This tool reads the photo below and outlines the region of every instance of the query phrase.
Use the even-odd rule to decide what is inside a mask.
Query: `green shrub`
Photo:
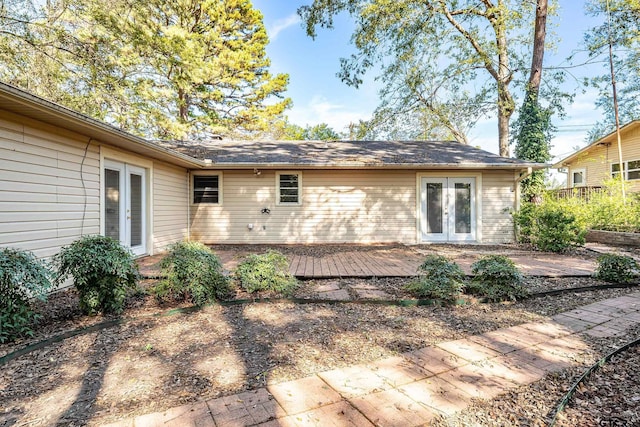
[[[222,272],[222,265],[218,257],[207,247],[203,243],[188,241],[174,243],[168,249],[168,253],[160,263],[161,271],[166,277],[153,288],[152,292],[158,300],[163,301],[170,299],[181,300],[188,299],[196,305],[203,305],[214,300],[227,298],[230,294],[229,280]]]
[[[520,210],[513,215],[516,228],[516,234],[520,242],[530,243],[538,249],[543,251],[562,252],[574,247],[584,245],[586,230],[580,226],[574,214],[556,202],[546,201],[540,205],[529,203],[523,204]]]
[[[85,313],[93,315],[99,312],[110,313],[118,313],[122,312],[127,294],[127,290],[135,288],[139,277],[138,269],[132,253],[126,249],[117,241],[109,237],[95,235],[83,237],[62,249],[53,259],[58,270],[55,281],[62,284],[70,275],[79,294],[80,307]]]
[[[486,298],[491,301],[515,300],[528,294],[526,290],[523,286],[523,278],[520,272],[512,260],[504,256],[498,255],[489,255],[480,259],[472,264],[472,272],[474,276],[466,289],[469,293]]]
[[[598,266],[595,273],[595,277],[608,282],[621,283],[629,283],[635,278],[639,271],[640,266],[636,260],[629,256],[617,254],[603,254],[597,258]]]
[[[36,258],[32,253],[10,248],[2,248],[0,252],[0,343],[11,341],[21,336],[33,336],[32,326],[35,320],[39,317],[32,308],[32,303],[34,299],[46,300],[47,293],[51,287],[52,272],[44,263]]]
[[[270,291],[279,292],[285,294],[291,294],[297,286],[297,281],[293,275],[289,272],[289,263],[286,257],[278,251],[271,250],[263,254],[258,255],[254,254],[250,255],[239,264],[236,270],[236,275],[242,287],[249,292],[266,291]]]
[[[406,286],[407,291],[420,298],[433,298],[445,301],[455,301],[461,292],[464,286],[465,275],[461,268],[455,263],[440,255],[428,255],[424,261],[419,267],[419,276]]]

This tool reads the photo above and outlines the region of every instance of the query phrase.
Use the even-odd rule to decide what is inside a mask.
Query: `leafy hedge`
[[[117,241],[109,237],[96,235],[83,237],[66,246],[53,258],[54,264],[58,270],[54,281],[59,284],[72,277],[74,285],[79,294],[80,307],[85,313],[93,315],[99,312],[110,313],[119,313],[123,311],[128,289],[135,289],[139,277],[138,268],[132,253]]]
[[[270,291],[281,293],[287,295],[292,293],[298,284],[297,279],[289,272],[289,263],[287,259],[281,252],[271,250],[261,255],[251,254],[238,265],[236,271],[236,276],[243,288],[249,292]]]
[[[431,298],[438,299],[449,302],[455,301],[462,291],[464,287],[465,274],[459,266],[454,262],[441,255],[428,255],[418,269],[419,273],[418,277],[406,286],[407,291],[420,298]]]
[[[0,343],[8,342],[25,335],[33,335],[32,326],[39,316],[32,308],[32,303],[34,299],[46,300],[47,293],[51,287],[52,272],[46,264],[35,257],[34,253],[3,247],[0,251]]]
[[[228,278],[222,272],[222,265],[218,257],[208,247],[201,243],[190,241],[174,243],[168,249],[168,253],[161,262],[160,266],[162,272],[166,277],[155,286],[152,291],[158,300],[163,301],[170,299],[181,300],[188,299],[196,305],[202,305],[214,300],[227,298],[231,291]]]

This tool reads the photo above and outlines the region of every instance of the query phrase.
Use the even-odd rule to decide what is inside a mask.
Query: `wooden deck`
[[[412,277],[416,275],[418,266],[424,261],[424,257],[433,251],[399,246],[395,247],[376,247],[355,249],[331,250],[315,255],[304,254],[306,251],[288,251],[287,256],[291,273],[299,279],[355,278],[382,277]],[[569,256],[538,253],[512,253],[508,254],[525,275],[554,277],[571,276],[590,276],[596,267],[595,260]],[[250,253],[261,253],[265,249],[257,247],[254,252],[245,248],[241,250],[219,246],[214,249],[221,261],[226,272],[231,274],[243,258]],[[456,254],[446,254],[459,265],[466,274],[471,274],[471,264],[487,252],[477,251],[469,251]],[[138,259],[141,273],[148,277],[156,277],[160,275],[159,263],[163,256],[160,254]]]
[[[301,255],[290,255],[290,270],[293,275],[299,278],[372,277],[410,277],[416,275],[416,270],[421,261],[421,257],[401,251],[356,251],[348,251],[339,253],[329,254],[320,257]]]

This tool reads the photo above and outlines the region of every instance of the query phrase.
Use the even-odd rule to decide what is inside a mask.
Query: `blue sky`
[[[272,73],[289,73],[290,81],[287,94],[293,101],[293,108],[287,113],[291,122],[303,126],[308,124],[327,123],[337,131],[345,131],[349,123],[368,118],[379,103],[378,90],[373,73],[367,76],[363,85],[358,90],[344,84],[335,76],[339,69],[339,59],[350,55],[355,49],[350,43],[353,25],[347,16],[338,17],[334,30],[319,30],[315,40],[307,37],[296,13],[298,6],[312,1],[284,0],[253,0],[254,7],[261,11],[271,41],[266,50],[272,62]],[[579,48],[584,31],[598,21],[584,14],[584,1],[574,0],[562,1],[558,15],[550,19],[549,26],[560,37],[556,52],[546,52],[545,66],[555,66],[566,65],[563,59]],[[555,118],[555,124],[560,128],[553,142],[553,155],[560,156],[569,154],[575,146],[583,146],[586,134],[592,124],[598,120],[599,112],[595,110],[593,90],[582,94],[579,90],[573,104],[566,107],[567,115],[564,119]],[[492,117],[478,123],[470,136],[471,143],[491,152],[498,152],[497,119]],[[573,69],[572,73],[579,78],[606,71],[603,66]],[[576,80],[569,80],[565,89],[574,90],[578,88]]]

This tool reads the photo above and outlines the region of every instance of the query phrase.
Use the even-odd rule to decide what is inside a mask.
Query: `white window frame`
[[[639,180],[640,178],[629,178],[629,172],[640,172],[640,168],[629,169],[629,163],[632,162],[640,162],[640,159],[632,159],[634,160],[623,161],[623,165],[624,179],[627,180]],[[615,173],[620,173],[618,172],[614,172],[613,169],[614,165],[619,165],[619,163],[615,162],[617,163],[612,163],[610,169],[612,179],[616,177]]]
[[[587,177],[586,173],[587,173],[585,168],[578,168],[576,169],[572,169],[570,170],[571,182],[571,187],[573,188],[578,187],[582,187],[586,186]],[[582,175],[582,182],[577,184],[575,183],[574,178],[574,174],[576,174],[579,173]]]
[[[302,171],[276,171],[276,205],[291,206],[297,206],[302,205]],[[280,184],[280,175],[298,175],[298,185],[297,189],[298,193],[298,202],[285,202],[281,201]]]
[[[193,205],[203,205],[218,206],[223,204],[223,175],[222,171],[192,171],[191,178],[190,195],[190,203]],[[218,176],[218,202],[195,202],[195,176],[208,176],[206,177],[214,176]]]

